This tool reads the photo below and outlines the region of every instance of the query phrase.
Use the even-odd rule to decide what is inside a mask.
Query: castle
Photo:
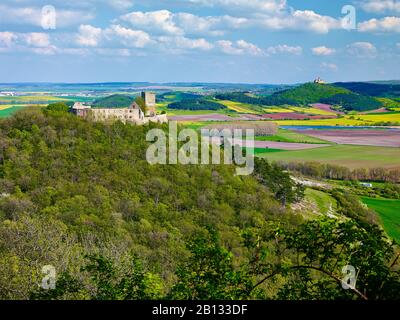
[[[118,120],[124,123],[133,123],[139,125],[146,124],[150,122],[161,123],[167,123],[168,119],[166,114],[156,115],[156,105],[155,94],[153,93],[142,92],[142,97],[148,109],[145,115],[138,104],[134,102],[127,108],[93,108],[77,101],[72,108],[72,113],[80,117],[91,119],[95,121]]]
[[[315,79],[314,82],[314,83],[319,84],[326,84],[326,82],[319,77]]]

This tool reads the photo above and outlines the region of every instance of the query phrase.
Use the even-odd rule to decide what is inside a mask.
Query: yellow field
[[[295,111],[287,108],[279,107],[271,107],[269,108],[263,108],[263,110],[267,113],[292,113]]]
[[[249,107],[249,105],[243,103],[235,102],[227,100],[219,100],[218,103],[220,103],[227,107],[228,109],[241,113],[257,114],[258,112],[251,109],[251,107]]]
[[[1,96],[0,101],[10,102],[9,101],[21,102],[22,105],[24,102],[35,101],[46,101],[44,102],[51,101],[64,101],[67,99],[65,98],[60,98],[52,96],[39,95],[37,96],[18,96],[6,97],[2,97]]]
[[[289,120],[273,121],[281,125],[297,125],[336,126],[372,126],[376,123],[383,122],[396,122],[400,123],[400,113],[394,113],[392,114],[386,114],[378,115],[380,114],[368,115],[362,115],[346,116],[342,118],[329,119],[311,120]],[[353,117],[353,119],[350,118]]]
[[[290,109],[294,111],[299,112],[305,113],[313,115],[336,115],[336,113],[330,111],[322,110],[317,108],[313,108],[295,107],[290,107]]]

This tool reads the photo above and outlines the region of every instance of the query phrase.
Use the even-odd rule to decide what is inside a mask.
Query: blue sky
[[[279,83],[295,83],[309,81],[318,76],[330,81],[388,80],[400,79],[400,1],[396,0],[172,0],[2,0],[0,4],[0,82],[104,82],[108,81],[186,82]],[[351,15],[350,24],[344,24],[343,20],[348,13],[341,13],[344,5],[353,6],[356,19]],[[42,9],[49,4],[56,10],[54,26],[51,11]]]

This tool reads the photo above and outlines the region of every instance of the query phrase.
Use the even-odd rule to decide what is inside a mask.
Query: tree
[[[148,110],[147,106],[144,99],[142,97],[138,96],[135,100],[135,101],[138,105],[144,114],[146,114]]]
[[[64,113],[69,111],[69,107],[66,103],[62,102],[56,102],[58,103],[53,103],[48,105],[45,109],[46,112],[59,112]]]
[[[254,288],[261,286],[278,275],[285,277],[285,283],[279,290],[276,298],[281,299],[328,300],[339,299],[380,300],[399,298],[398,293],[400,289],[399,254],[380,229],[376,225],[361,224],[353,220],[342,222],[333,219],[324,218],[303,223],[297,230],[290,230],[279,227],[272,232],[266,233],[263,237],[247,234],[247,245],[253,248],[255,256],[260,256],[259,252],[272,240],[275,244],[274,250],[275,254],[279,254],[282,258],[272,262],[266,259],[254,259],[254,270],[257,270],[260,280]],[[345,277],[341,270],[346,266],[353,266],[356,271],[356,285],[346,290],[342,288],[342,281]]]
[[[62,273],[57,282],[55,290],[49,290],[39,289],[31,293],[31,299],[44,300],[64,299],[70,297],[94,300],[144,300],[157,299],[161,297],[163,286],[160,278],[153,274],[144,271],[141,262],[137,257],[133,256],[130,264],[126,270],[121,270],[110,260],[100,255],[86,255],[88,263],[80,270],[89,274],[89,284],[86,284],[79,279],[74,277],[68,273]]]
[[[207,236],[196,237],[187,244],[191,254],[187,262],[179,266],[176,272],[179,281],[172,287],[171,299],[212,300],[229,300],[246,299],[250,298],[249,290],[253,285],[251,279],[244,270],[234,268],[233,263],[233,255],[219,244],[219,238],[217,234],[214,230],[210,229],[210,234]]]
[[[270,191],[274,194],[276,199],[280,201],[283,206],[289,203],[297,202],[301,200],[304,196],[304,188],[301,184],[296,184],[291,178],[290,174],[287,172],[282,170],[278,165],[274,164],[270,165],[266,159],[255,158],[255,169],[254,174],[261,183],[270,189]]]

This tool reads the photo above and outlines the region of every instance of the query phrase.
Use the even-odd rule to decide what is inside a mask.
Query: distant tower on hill
[[[317,77],[314,81],[314,83],[319,84],[326,84],[326,82],[319,77]]]
[[[156,94],[151,92],[143,92],[142,91],[141,96],[145,103],[148,109],[148,113],[151,115],[155,115],[156,113]]]

